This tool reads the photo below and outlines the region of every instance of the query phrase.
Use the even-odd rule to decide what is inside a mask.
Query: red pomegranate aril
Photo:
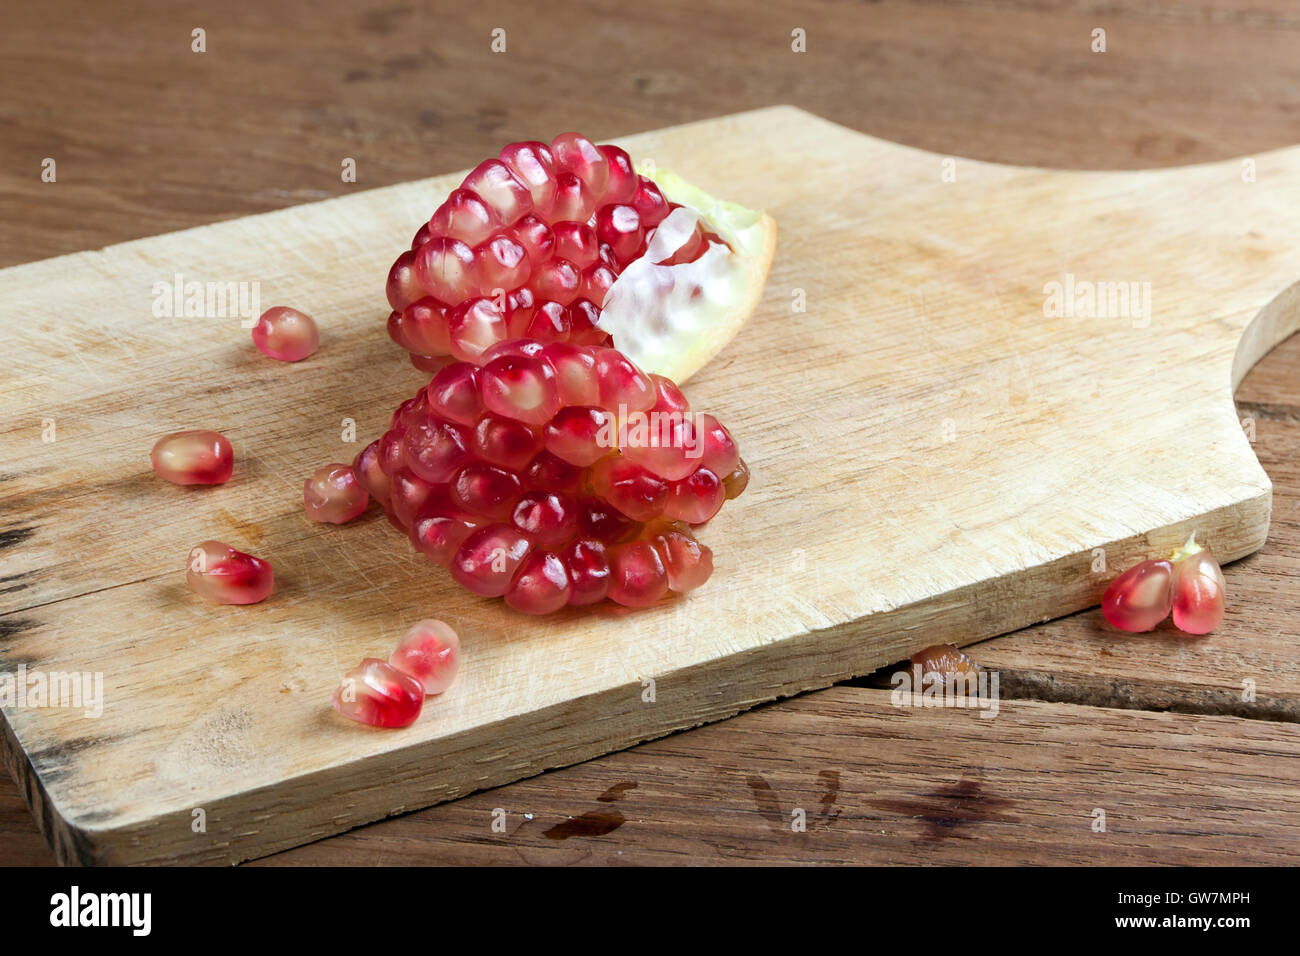
[[[1103,614],[1112,625],[1124,631],[1141,632],[1152,630],[1169,615],[1172,605],[1173,565],[1167,560],[1147,560],[1124,572],[1111,583],[1104,594],[1102,604]]]
[[[544,435],[545,444],[548,451],[573,465],[587,467],[610,453],[613,442],[613,416],[603,409],[583,406],[569,406],[557,413],[545,428]]]
[[[411,251],[415,251],[432,237],[429,223],[425,221],[417,230],[412,239],[411,246]]]
[[[667,483],[650,472],[620,456],[610,456],[596,463],[591,470],[591,484],[596,493],[623,514],[635,521],[646,522],[662,515],[668,499],[669,487]]]
[[[658,398],[652,381],[621,353],[611,348],[596,349],[595,358],[595,374],[599,387],[601,406],[620,414],[625,410],[630,411],[644,411],[650,409]]]
[[[576,345],[603,346],[609,345],[610,335],[596,325],[600,318],[600,309],[590,301],[584,298],[578,298],[568,307],[569,327],[569,342]]]
[[[629,460],[645,468],[657,476],[671,482],[680,481],[693,473],[699,465],[699,450],[693,423],[689,417],[668,413],[652,417],[645,413],[635,413],[626,420],[621,443],[623,455]]]
[[[410,527],[409,536],[413,546],[435,564],[447,567],[465,540],[478,526],[453,515],[436,513],[421,515]]]
[[[570,335],[569,312],[565,307],[554,301],[545,301],[540,303],[534,311],[529,323],[524,332],[528,339],[542,344],[567,341]]]
[[[626,203],[631,201],[635,195],[639,184],[639,178],[635,171],[630,157],[623,149],[612,145],[602,145],[597,148],[606,159],[608,172],[608,179],[602,203]]]
[[[1210,632],[1221,623],[1224,614],[1226,585],[1220,566],[1209,551],[1203,548],[1184,557],[1175,564],[1172,595],[1172,612],[1174,624],[1182,631],[1189,634],[1202,635]]]
[[[554,255],[573,263],[580,271],[598,262],[598,242],[596,232],[589,226],[584,223],[566,221],[555,224],[551,229],[555,239]]]
[[[408,469],[400,469],[390,477],[389,507],[391,515],[403,530],[408,529],[429,500],[435,495],[440,487],[422,479]]]
[[[503,310],[492,298],[479,298],[467,299],[449,313],[450,350],[452,355],[460,361],[476,362],[484,351],[496,344],[507,340],[508,326]]]
[[[274,585],[274,576],[271,566],[262,559],[237,550],[224,542],[208,539],[191,549],[188,559],[186,580],[190,589],[203,598],[215,604],[246,605],[260,602],[270,595]]]
[[[218,432],[209,430],[188,430],[168,434],[156,442],[150,453],[151,465],[156,474],[175,485],[212,485],[226,483],[233,473],[233,449],[228,439]]]
[[[573,263],[561,258],[553,258],[536,270],[533,276],[533,287],[539,300],[550,300],[566,306],[577,297],[581,279],[581,273]]]
[[[664,516],[673,520],[684,521],[693,525],[703,524],[715,516],[725,502],[726,494],[722,481],[709,469],[701,467],[686,478],[673,484],[664,508]]]
[[[483,403],[488,410],[504,416],[535,425],[545,425],[561,407],[555,371],[549,363],[540,358],[518,355],[495,358],[483,367],[479,380]]]
[[[512,515],[513,524],[539,546],[549,548],[559,547],[572,540],[578,530],[578,507],[573,498],[549,492],[534,491],[524,495],[514,507]]]
[[[692,536],[683,532],[671,530],[656,536],[654,543],[663,560],[670,589],[679,593],[685,593],[698,587],[707,581],[713,571],[712,554],[710,549],[702,545]]]
[[[480,369],[469,363],[458,362],[437,373],[426,389],[427,402],[433,412],[441,417],[462,425],[474,425],[483,411],[477,380]]]
[[[405,453],[402,430],[390,428],[379,440],[378,453],[380,465],[386,475],[391,476],[405,466]]]
[[[500,159],[518,180],[529,190],[534,211],[545,216],[551,211],[556,191],[554,162],[549,147],[541,142],[520,142],[508,145],[500,152]]]
[[[534,550],[521,566],[504,597],[505,602],[511,607],[524,613],[545,614],[558,610],[570,601],[571,587],[565,565],[559,556],[552,552],[543,550]]]
[[[472,442],[472,450],[479,458],[512,471],[519,471],[525,468],[542,448],[542,438],[533,428],[524,423],[505,417],[488,413],[475,426]]]
[[[639,540],[613,546],[609,551],[611,570],[611,577],[608,596],[617,603],[627,606],[640,607],[652,605],[662,599],[669,591],[668,576],[660,553],[648,541]]]
[[[410,351],[427,356],[446,355],[450,350],[450,340],[445,307],[429,296],[424,296],[406,307],[401,316],[400,325],[403,340]]]
[[[613,254],[619,263],[624,265],[633,260],[644,246],[644,235],[639,216],[635,208],[629,205],[621,204],[602,206],[596,214],[596,233],[600,241],[609,245]]]
[[[508,518],[522,492],[522,485],[518,476],[513,472],[485,463],[473,463],[462,468],[451,481],[450,488],[452,502],[474,515],[480,515],[492,521],[500,521]]]
[[[457,552],[451,564],[452,576],[465,588],[476,594],[487,597],[500,597],[507,591],[515,573],[527,555],[531,547],[528,537],[508,525],[494,524],[477,529],[465,541]]]
[[[598,539],[579,539],[573,543],[565,553],[564,558],[571,584],[570,604],[577,606],[592,604],[604,600],[608,595],[610,580],[610,564],[605,545]]]
[[[367,445],[357,456],[352,466],[360,485],[376,500],[382,505],[387,505],[389,494],[389,479],[381,467],[379,457],[379,439]]]
[[[482,242],[504,223],[497,210],[471,189],[460,188],[453,191],[444,202],[434,213],[429,222],[429,229],[433,242],[438,237],[446,237],[468,246],[475,246]],[[443,301],[452,301],[443,296]]]
[[[497,358],[508,357],[518,357],[535,358],[541,354],[543,347],[541,343],[528,339],[516,339],[498,344],[485,351],[480,358],[483,366],[488,365]]]
[[[360,482],[354,470],[349,464],[333,463],[322,467],[304,482],[304,505],[307,516],[313,521],[340,524],[350,521],[364,512],[369,502],[369,494]]]
[[[461,303],[478,292],[478,285],[474,275],[474,255],[471,246],[459,239],[447,236],[435,236],[416,253],[414,265],[414,275],[425,293],[442,302]]]
[[[389,429],[396,429],[403,432],[413,425],[423,421],[427,418],[428,411],[423,391],[401,403],[390,418]]]
[[[563,405],[598,405],[600,398],[599,386],[596,376],[594,355],[592,351],[567,343],[555,343],[547,345],[540,354],[552,367],[556,374],[557,389]]]
[[[698,443],[699,463],[719,476],[725,476],[733,472],[740,464],[739,452],[734,440],[727,429],[713,415],[701,413],[693,416],[695,435]]]
[[[583,470],[572,465],[547,452],[543,451],[529,464],[523,476],[527,486],[534,489],[562,493],[577,493],[582,489],[584,478]]]
[[[617,278],[615,271],[604,262],[598,262],[582,272],[582,279],[579,289],[579,294],[581,298],[588,300],[597,306],[603,306],[610,290]]]
[[[551,258],[554,253],[556,241],[553,232],[546,222],[534,215],[528,215],[502,233],[520,244],[525,250],[530,266],[535,267]]]
[[[599,198],[604,195],[609,177],[608,161],[603,153],[589,140],[577,133],[567,132],[555,137],[551,144],[551,151],[557,172],[561,175],[571,173],[579,177],[587,186],[593,197]],[[568,217],[576,219],[585,217]]]
[[[460,640],[455,631],[442,621],[427,619],[418,622],[411,627],[390,656],[388,662],[391,667],[414,678],[421,686],[425,695],[432,696],[444,693],[453,683],[459,666]]]
[[[426,295],[416,278],[414,268],[415,254],[412,250],[401,253],[390,269],[386,284],[386,293],[388,301],[393,309],[400,313],[411,303]]]
[[[654,182],[645,177],[639,177],[638,185],[630,203],[637,212],[643,229],[648,230],[655,228],[666,218],[671,210],[669,203]]]
[[[726,500],[732,500],[740,496],[747,487],[750,479],[750,471],[745,462],[739,459],[735,469],[723,478]]]
[[[532,210],[532,196],[527,186],[515,177],[509,168],[499,160],[485,160],[464,179],[463,187],[476,193],[485,203],[494,208],[500,221],[507,226]]]
[[[557,188],[552,213],[553,221],[563,221],[586,222],[590,219],[596,209],[596,200],[586,183],[574,173],[561,173],[557,178]]]
[[[372,726],[393,728],[409,726],[419,717],[426,692],[417,679],[376,658],[366,658],[343,678],[333,697],[333,707],[339,714],[352,720]]]
[[[523,245],[510,237],[496,236],[475,249],[476,270],[480,287],[492,297],[505,293],[523,284],[528,280],[531,268]]]
[[[509,339],[518,339],[524,336],[531,323],[537,308],[537,303],[531,290],[525,286],[510,292],[505,298],[505,313]]]
[[[590,497],[579,504],[579,521],[582,534],[586,537],[610,544],[626,540],[638,530],[638,523],[625,515],[606,502],[598,498]]]
[[[319,346],[319,333],[313,318],[295,308],[279,306],[266,310],[252,328],[252,338],[259,351],[273,359],[286,362],[295,362],[303,360],[313,354]]]
[[[406,467],[418,477],[431,484],[442,484],[448,482],[454,474],[470,460],[471,437],[463,427],[441,420],[426,417],[406,430],[403,440],[405,444],[404,460]]]
[[[650,411],[662,414],[673,414],[686,415],[690,410],[689,403],[677,385],[665,376],[650,374],[650,378],[654,385],[656,394],[656,402]],[[708,428],[703,420],[706,416],[695,416],[695,433],[703,439]],[[717,421],[709,415],[706,420]],[[728,467],[724,472],[732,470]]]

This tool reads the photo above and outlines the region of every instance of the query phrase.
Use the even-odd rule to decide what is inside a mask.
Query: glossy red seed
[[[545,346],[541,354],[543,359],[549,363],[556,373],[557,390],[562,404],[594,406],[599,404],[600,392],[595,369],[595,358],[593,350],[567,343],[556,343]]]
[[[666,414],[676,413],[683,415],[690,411],[689,403],[677,385],[666,377],[652,373],[649,377],[655,385],[656,401],[651,411]],[[696,416],[696,431],[703,437],[710,426],[701,420],[706,416]],[[707,417],[712,423],[717,421],[710,416]],[[724,469],[724,473],[731,470],[735,463],[730,468]]]
[[[530,266],[535,267],[550,259],[554,253],[556,241],[553,232],[545,221],[534,215],[528,215],[502,233],[520,244],[525,250]]]
[[[655,228],[665,219],[671,210],[667,201],[655,183],[644,177],[640,177],[637,189],[630,203],[638,213],[641,225],[646,231]]]
[[[510,169],[501,160],[494,159],[483,162],[466,176],[463,186],[475,193],[495,211],[498,220],[501,224],[510,225],[532,210],[532,196],[527,186],[514,176]]]
[[[390,269],[386,284],[386,295],[392,309],[400,313],[411,303],[422,297],[425,293],[416,278],[414,270],[415,252],[408,251],[401,254]]]
[[[639,177],[635,172],[629,155],[619,147],[610,145],[602,145],[597,147],[607,161],[608,179],[605,194],[601,200],[605,203],[626,203],[631,201],[635,195],[639,184]]]
[[[665,517],[695,525],[702,524],[714,517],[725,502],[726,494],[722,481],[711,470],[701,467],[688,477],[673,484],[663,511]]]
[[[501,296],[526,282],[530,275],[531,268],[524,246],[515,240],[505,236],[497,236],[476,247],[475,254],[476,275],[481,289],[490,297]]]
[[[552,213],[554,221],[568,221],[585,222],[590,219],[596,209],[596,199],[585,182],[575,174],[566,172],[557,176],[557,188]]]
[[[406,307],[400,318],[400,326],[403,343],[410,351],[427,356],[446,355],[451,350],[446,309],[432,297],[424,296]]]
[[[443,513],[426,513],[416,518],[409,531],[409,537],[413,546],[433,563],[446,567],[469,535],[477,528],[478,524],[463,519],[455,515]]]
[[[1172,597],[1172,612],[1174,623],[1184,633],[1199,635],[1208,633],[1220,624],[1224,616],[1226,584],[1219,565],[1208,550],[1201,549],[1175,563]]]
[[[209,485],[226,483],[233,473],[233,450],[229,441],[218,432],[207,430],[190,430],[171,433],[158,440],[152,448],[150,456],[152,467],[156,474],[168,481],[180,485]]]
[[[523,533],[508,525],[495,524],[477,529],[466,540],[457,552],[451,564],[452,576],[465,588],[476,594],[487,597],[499,597],[505,594],[516,572],[531,548],[530,542]]]
[[[589,140],[577,133],[562,133],[551,142],[551,151],[558,174],[573,173],[585,183],[593,197],[599,198],[604,196],[609,177],[608,161],[603,153]],[[584,217],[569,217],[575,219]]]
[[[280,306],[266,310],[252,329],[252,338],[257,348],[268,357],[281,361],[290,362],[301,361],[314,353],[319,345],[319,332],[313,319],[308,315],[296,309]]]
[[[580,503],[579,510],[580,529],[583,536],[609,544],[615,543],[628,539],[639,529],[639,524],[599,498],[589,497]]]
[[[491,521],[501,521],[509,517],[522,492],[522,483],[515,473],[489,464],[476,462],[463,467],[450,482],[450,492],[452,501],[469,513],[481,516]]]
[[[434,213],[429,222],[430,238],[446,237],[468,246],[474,246],[485,240],[495,230],[504,224],[500,216],[490,204],[472,190],[463,188],[452,191],[448,198]]]
[[[555,239],[555,247],[554,254],[573,263],[580,271],[598,262],[598,244],[596,232],[585,223],[567,221],[557,223],[551,228]]]
[[[692,536],[683,532],[671,530],[658,535],[654,541],[654,546],[663,559],[670,589],[679,593],[688,592],[705,583],[711,575],[713,567],[711,550],[701,544]]]
[[[540,345],[563,342],[570,338],[570,322],[568,310],[557,302],[551,301],[543,301],[534,309],[524,333],[529,340],[536,342]]]
[[[617,603],[637,607],[649,606],[661,600],[669,591],[668,575],[659,552],[648,542],[639,540],[613,546],[609,551],[611,574],[608,596]]]
[[[455,631],[442,621],[427,619],[418,622],[409,629],[387,661],[391,667],[414,678],[421,686],[425,695],[433,696],[445,692],[453,683],[459,666],[460,640]]]
[[[365,511],[370,497],[351,465],[335,463],[321,467],[304,484],[304,505],[307,516],[313,521],[340,524],[353,520]]]
[[[345,676],[335,692],[333,699],[334,709],[344,717],[370,726],[395,728],[408,726],[416,721],[421,711],[425,695],[423,686],[413,677],[378,659],[367,658]]]
[[[429,407],[434,413],[447,420],[464,425],[474,425],[483,411],[478,388],[478,368],[468,363],[457,363],[448,366],[438,373],[429,384],[426,391]]]
[[[1103,597],[1102,606],[1104,616],[1112,625],[1125,631],[1140,632],[1152,630],[1169,615],[1172,606],[1173,568],[1169,561],[1161,560],[1144,561],[1120,575],[1108,587]]]
[[[258,603],[270,595],[274,585],[274,576],[271,566],[262,559],[237,550],[224,542],[209,539],[192,548],[188,556],[186,580],[190,589],[205,599],[215,604],[244,605]]]
[[[353,462],[353,469],[361,486],[382,505],[387,505],[389,494],[389,480],[381,466],[379,456],[379,439],[365,446]]]
[[[582,467],[588,466],[610,453],[615,443],[613,414],[599,408],[580,406],[570,406],[557,413],[545,427],[545,446],[548,451],[567,462]]]
[[[662,515],[668,499],[669,484],[633,462],[615,454],[602,459],[593,466],[590,475],[591,484],[596,493],[620,512],[635,521],[646,522]]]
[[[642,411],[650,409],[658,398],[652,382],[634,363],[620,352],[611,348],[602,348],[595,351],[595,373],[600,393],[600,405],[617,413],[625,411]]]
[[[736,469],[740,463],[738,448],[729,431],[713,416],[705,412],[693,416],[695,434],[699,444],[699,455],[698,462],[720,476],[728,475]]]
[[[617,277],[612,268],[603,262],[599,262],[583,271],[578,295],[582,298],[588,300],[599,307],[603,306],[610,290]]]
[[[571,584],[569,603],[576,606],[592,604],[604,600],[608,594],[610,581],[610,564],[605,546],[599,539],[585,538],[574,542],[564,553],[564,560]]]
[[[442,302],[459,303],[478,293],[478,284],[473,274],[474,256],[472,247],[460,239],[447,236],[435,236],[416,253],[414,264],[414,276],[425,293]]]
[[[561,408],[555,371],[546,360],[521,355],[497,357],[483,367],[479,380],[483,403],[488,410],[503,416],[536,425],[544,425]]]
[[[532,141],[510,144],[501,151],[500,158],[518,180],[529,189],[534,212],[544,216],[549,214],[555,198],[555,175],[554,162],[549,148],[546,144]]]
[[[625,265],[637,257],[644,246],[644,232],[641,225],[639,215],[633,206],[622,204],[602,206],[596,214],[596,233],[600,241],[609,245],[614,256],[621,265]]]
[[[413,473],[430,484],[442,484],[448,482],[455,473],[471,459],[470,445],[471,441],[469,433],[461,426],[437,419],[426,418],[408,428],[404,435],[404,463]]]
[[[562,547],[573,539],[579,528],[577,502],[570,496],[549,492],[535,491],[524,495],[514,507],[511,520],[515,527],[529,536],[531,540],[541,547],[552,548]]]
[[[467,300],[450,312],[448,318],[451,354],[458,360],[477,364],[483,352],[508,338],[508,326],[503,306],[491,298],[476,297]]]
[[[545,451],[535,457],[524,472],[524,479],[527,486],[534,489],[564,493],[576,493],[582,489],[584,478],[583,470],[566,462]]]
[[[530,614],[548,614],[570,602],[571,586],[565,566],[560,557],[552,552],[543,550],[534,550],[524,561],[504,596],[505,602],[514,609]]]
[[[474,428],[471,451],[480,459],[513,471],[519,471],[525,468],[542,448],[542,438],[534,428],[522,422],[489,413],[481,418]]]
[[[429,500],[442,487],[423,480],[409,470],[403,468],[395,472],[390,478],[389,506],[392,516],[403,530],[408,529]]]

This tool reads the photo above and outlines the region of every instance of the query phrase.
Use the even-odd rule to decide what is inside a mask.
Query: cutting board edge
[[[217,841],[191,853],[157,839],[160,829],[189,834],[192,814],[188,807],[107,827],[70,820],[60,811],[15,740],[6,718],[0,747],[57,859],[63,865],[186,864],[236,864],[330,836],[392,816],[412,812],[730,717],[761,704],[816,690],[871,673],[933,643],[968,645],[1096,605],[1107,579],[1077,573],[1092,560],[1091,552],[1077,552],[1007,575],[985,579],[935,597],[682,668],[656,677],[657,689],[678,689],[679,704],[651,727],[632,718],[628,700],[639,700],[641,685],[625,684],[498,721],[455,736],[431,740],[212,799],[196,797],[192,804],[204,806],[210,822],[227,811],[241,814],[233,839]],[[1175,548],[1195,529],[1220,543],[1219,555],[1225,563],[1257,551],[1268,535],[1272,487],[1204,514],[1148,530],[1104,546],[1121,568],[1154,550]],[[431,759],[451,753],[480,753],[494,738],[527,735],[535,742],[539,724],[559,737],[575,725],[600,729],[524,765],[509,752],[492,761],[474,784],[462,787],[417,780]],[[1036,600],[1011,609],[999,582],[1026,576],[1053,587],[1039,588]],[[949,629],[968,603],[1013,613],[986,627],[980,621],[967,633]],[[357,793],[369,791],[377,795],[367,804],[355,803],[347,814],[335,814],[309,795],[321,792]],[[857,643],[869,632],[902,635],[865,657]],[[281,835],[270,839],[247,824],[248,818],[273,818]],[[309,797],[285,810],[285,789],[301,791]],[[611,719],[627,718],[629,728],[610,741]],[[710,701],[709,688],[727,687],[727,697]],[[409,768],[413,782],[408,784],[399,771]],[[920,619],[910,626],[894,626],[910,617]],[[783,675],[776,683],[765,680],[769,672]],[[447,780],[463,776],[452,765]],[[821,665],[832,660],[842,665],[831,669]],[[566,716],[566,707],[585,712]],[[430,789],[444,791],[429,800]]]

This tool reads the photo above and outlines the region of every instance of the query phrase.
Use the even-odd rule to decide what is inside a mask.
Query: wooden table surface
[[[49,1],[6,11],[0,54],[0,267],[467,167],[509,141],[576,129],[598,139],[776,103],[792,103],[858,130],[946,154],[1052,167],[1145,168],[1222,159],[1300,143],[1300,14],[1288,0],[1139,0],[1125,5],[1041,0],[715,3],[666,0],[648,5],[577,1],[550,15],[534,4],[346,2],[178,5]],[[1003,701],[996,720],[968,711],[893,708],[877,677],[766,706],[729,720],[259,860],[259,864],[856,862],[861,863],[1300,863],[1300,336],[1278,347],[1243,382],[1235,398],[1275,487],[1273,525],[1264,550],[1225,569],[1231,607],[1219,632],[1194,642],[1167,632],[1118,638],[1093,610],[975,645],[971,655],[1000,674]],[[53,860],[12,781],[0,779],[0,864],[46,864]],[[357,184],[340,182],[343,158],[357,160]],[[57,160],[57,183],[41,182],[43,158]],[[792,30],[806,30],[806,53],[791,51]],[[194,29],[206,30],[206,53],[191,52]],[[506,52],[491,52],[493,29],[505,29]],[[1106,52],[1092,52],[1096,29],[1105,30]],[[791,830],[800,809],[807,830]]]

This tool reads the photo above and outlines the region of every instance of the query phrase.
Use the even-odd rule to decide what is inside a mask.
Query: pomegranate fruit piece
[[[626,151],[567,131],[548,144],[532,141],[512,143],[474,168],[436,209],[393,263],[386,282],[390,336],[428,369],[440,355],[480,365],[491,345],[523,336],[542,341],[608,346],[614,325],[636,325],[628,346],[648,370],[684,379],[724,345],[753,308],[770,265],[776,230],[770,218],[710,197],[671,174],[639,175]],[[644,259],[654,248],[659,271],[635,271],[613,327],[604,325],[602,311],[631,265]],[[664,369],[647,364],[675,354]]]
[[[364,512],[369,502],[369,494],[351,465],[335,463],[320,467],[304,484],[304,504],[307,515],[313,521],[340,524],[350,521]]]
[[[150,456],[153,469],[159,476],[172,483],[182,485],[206,484],[222,484],[230,479],[233,469],[233,451],[230,442],[218,432],[206,430],[188,430],[165,435],[153,446]]]
[[[273,590],[274,578],[272,568],[266,561],[235,549],[224,542],[208,539],[190,550],[187,567],[187,583],[191,590],[212,603],[242,605],[257,603],[265,599]]]
[[[279,306],[266,310],[252,328],[252,338],[257,348],[270,358],[287,362],[296,362],[311,356],[319,347],[319,332],[313,319],[308,315],[294,308]]]
[[[426,691],[416,678],[379,659],[367,658],[345,676],[335,692],[333,699],[334,709],[343,716],[355,721],[377,727],[404,727],[414,723],[421,711]]]
[[[414,624],[390,656],[388,662],[392,667],[416,679],[422,687],[425,695],[433,696],[445,692],[453,682],[459,665],[460,641],[455,631],[442,621],[427,619]]]
[[[448,568],[460,585],[484,597],[502,597],[514,609],[537,615],[605,599],[639,607],[702,585],[712,573],[712,553],[697,541],[691,528],[708,522],[727,501],[729,486],[714,468],[727,467],[729,477],[745,469],[729,431],[712,416],[695,415],[678,387],[666,378],[648,376],[626,357],[606,347],[516,339],[495,344],[483,353],[484,365],[454,362],[394,411],[388,432],[360,453],[352,468],[359,486],[384,503],[391,523],[434,563]]]

